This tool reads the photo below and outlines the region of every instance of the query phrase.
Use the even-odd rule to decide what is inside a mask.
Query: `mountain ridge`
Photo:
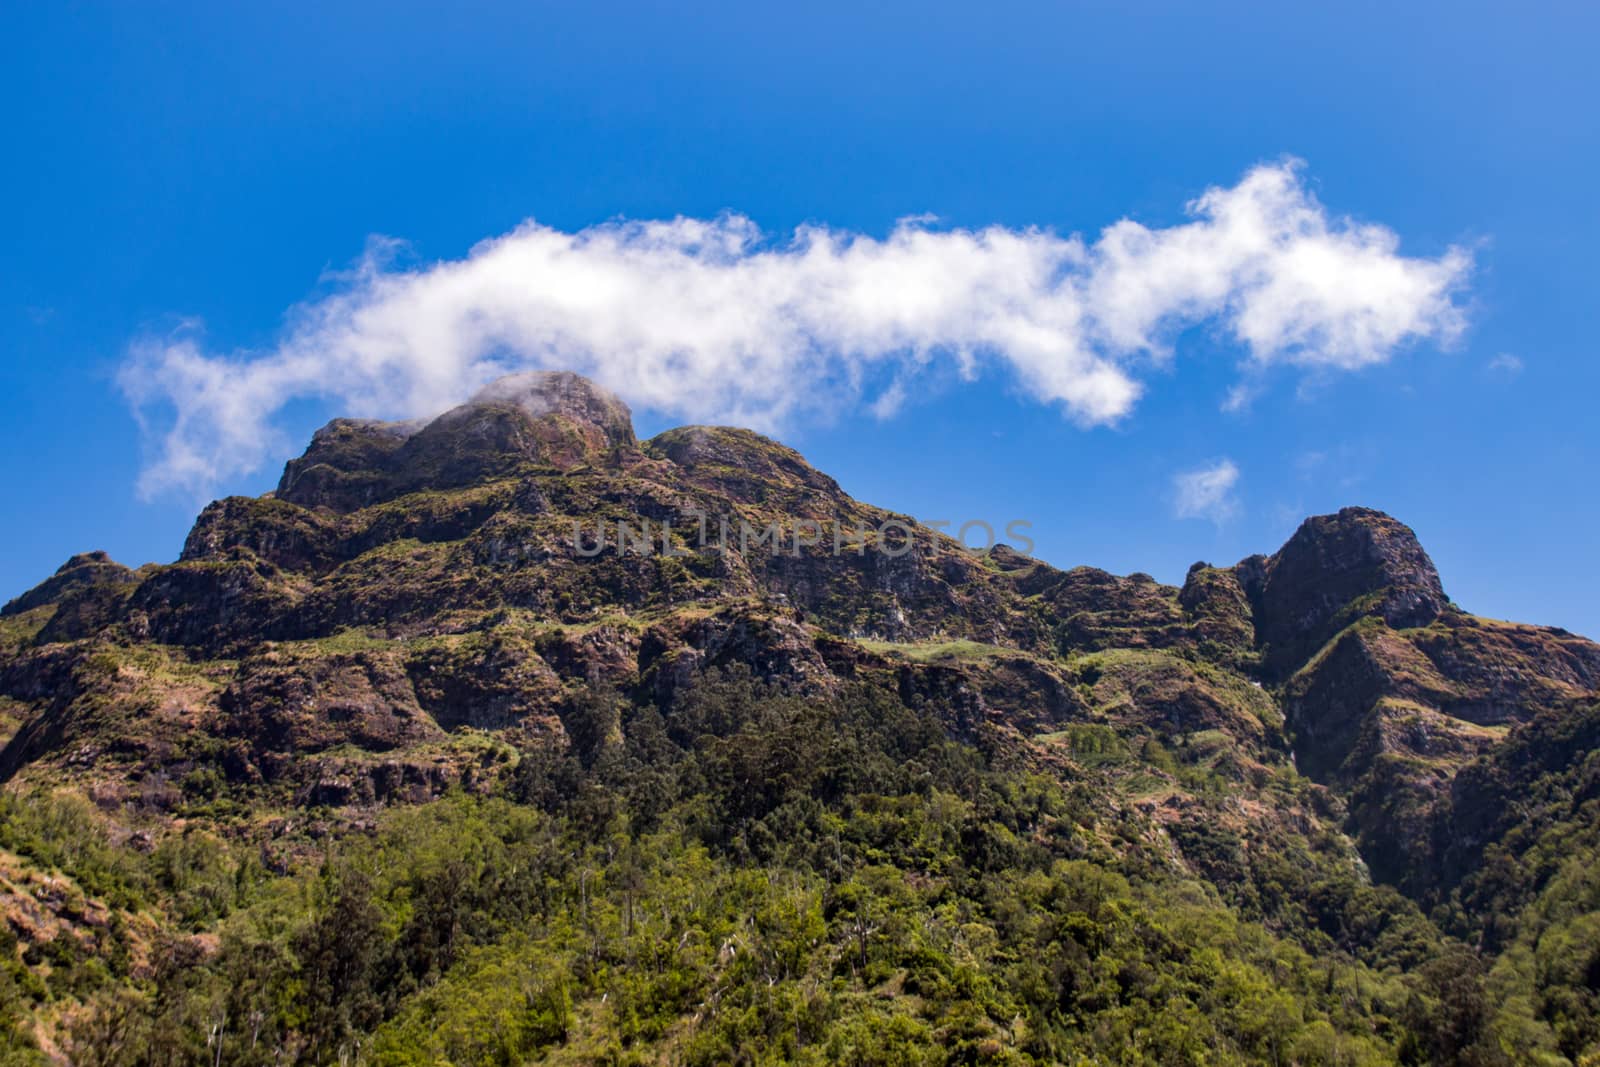
[[[217,500],[200,513],[177,562],[129,570],[100,552],[81,554],[0,610],[0,778],[11,797],[61,791],[88,798],[113,840],[177,841],[200,829],[289,873],[395,811],[516,788],[559,808],[625,777],[616,760],[661,733],[635,761],[643,782],[732,730],[706,701],[742,677],[762,695],[725,698],[803,718],[817,708],[866,706],[933,746],[932,729],[985,764],[1045,779],[1086,799],[1088,834],[1068,854],[1094,855],[1112,837],[1286,936],[1378,962],[1382,937],[1330,912],[1320,927],[1269,887],[1288,878],[1272,850],[1302,851],[1338,888],[1334,911],[1364,900],[1366,873],[1428,937],[1478,939],[1480,954],[1509,950],[1520,928],[1494,925],[1508,889],[1482,879],[1485,860],[1569,826],[1555,798],[1529,815],[1507,816],[1508,792],[1534,786],[1508,753],[1531,752],[1540,785],[1582,802],[1588,718],[1600,687],[1600,646],[1560,630],[1480,619],[1454,606],[1415,533],[1383,512],[1354,507],[1308,519],[1278,551],[1223,567],[1196,562],[1180,587],[1085,567],[1062,570],[1001,544],[979,553],[904,516],[857,501],[792,449],[744,429],[684,426],[639,442],[625,404],[593,383],[563,371],[504,379],[434,419],[395,424],[336,418],[317,432],[271,494]],[[695,516],[787,538],[706,542]],[[800,774],[774,765],[744,772],[745,790]],[[607,525],[654,535],[648,552],[621,535],[595,548]],[[1586,1034],[1600,1029],[1586,1009],[1551,1008]],[[11,890],[13,913],[38,914],[38,892]],[[1531,908],[1549,874],[1529,878],[1516,907]],[[45,1034],[70,1030],[67,1009]]]
[[[719,625],[795,624],[766,660],[826,674],[816,637],[912,644],[964,639],[1046,658],[1116,648],[1165,650],[1218,658],[1263,684],[1282,685],[1301,760],[1326,780],[1361,777],[1343,765],[1385,700],[1404,700],[1481,727],[1528,719],[1543,699],[1600,686],[1600,647],[1560,631],[1481,621],[1450,605],[1431,561],[1408,526],[1361,506],[1307,519],[1279,551],[1222,568],[1197,562],[1180,588],[1082,566],[1063,571],[1002,546],[980,554],[903,516],[858,503],[788,447],[746,430],[687,426],[638,442],[626,404],[606,390],[569,372],[538,372],[501,379],[435,419],[391,424],[338,418],[316,432],[304,456],[288,461],[278,490],[260,498],[229,497],[203,509],[176,563],[130,571],[99,551],[74,556],[53,576],[6,605],[7,616],[55,607],[30,643],[38,648],[107,631],[201,653],[228,653],[268,642],[329,640],[352,627],[378,627],[392,638],[475,631],[509,607],[575,627],[614,610],[662,617],[645,639],[618,632],[634,660],[621,675],[662,695],[683,672],[664,663],[710,639],[704,622],[682,627],[676,616],[712,609]],[[862,541],[787,548],[692,544],[693,527],[669,531],[672,520],[707,515],[731,518],[758,534],[778,520],[832,521],[867,533]],[[616,542],[589,558],[580,543],[586,523],[667,527],[669,542],[641,556]],[[1464,643],[1493,650],[1499,664],[1492,679],[1459,652]],[[887,522],[914,532],[908,550],[875,534]],[[8,748],[0,757],[5,774],[27,759]]]

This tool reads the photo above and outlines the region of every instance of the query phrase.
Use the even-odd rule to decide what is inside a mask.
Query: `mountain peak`
[[[618,396],[589,379],[570,371],[527,371],[503,376],[485,385],[467,402],[467,406],[512,405],[534,419],[555,415],[600,428],[612,445],[631,445],[635,442],[630,409]]]
[[[7,603],[0,610],[0,616],[14,615],[43,605],[57,602],[70,594],[101,584],[125,580],[134,574],[130,569],[114,561],[102,549],[74,555],[59,567],[51,577]]]
[[[1284,663],[1297,662],[1358,616],[1379,616],[1394,629],[1423,626],[1439,616],[1449,604],[1435,566],[1410,527],[1380,511],[1363,507],[1347,507],[1334,514],[1309,517],[1277,553],[1263,563],[1247,561],[1242,582],[1256,600],[1258,633]]]
[[[580,375],[564,371],[533,371],[504,376],[484,386],[470,399],[432,419],[395,422],[340,418],[318,430],[304,455],[287,463],[276,496],[300,505],[348,511],[421,489],[455,488],[502,476],[525,462],[567,468],[615,451],[637,449],[629,407],[616,395]]]
[[[672,462],[693,484],[712,485],[746,501],[766,497],[771,491],[789,490],[820,493],[830,500],[841,493],[837,481],[814,468],[799,452],[790,447],[748,429],[716,426],[686,426],[667,430],[644,443],[643,448],[647,455]]]

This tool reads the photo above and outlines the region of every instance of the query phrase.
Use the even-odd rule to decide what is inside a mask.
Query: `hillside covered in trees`
[[[1192,568],[1181,588],[1083,567],[1063,571],[999,543],[981,551],[850,497],[791,449],[744,430],[688,426],[640,443],[621,401],[573,374],[509,378],[426,424],[334,420],[265,497],[222,499],[202,511],[177,563],[131,570],[96,552],[76,556],[0,613],[0,1062],[99,1064],[945,1063],[1600,1064],[1600,646],[1563,631],[1472,616],[1448,598],[1428,554],[1400,521],[1361,507],[1310,519],[1274,555]]]

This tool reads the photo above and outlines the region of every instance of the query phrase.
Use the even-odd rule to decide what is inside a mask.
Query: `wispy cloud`
[[[1315,483],[1324,489],[1333,488],[1348,491],[1360,485],[1381,461],[1381,453],[1372,441],[1343,441],[1325,448],[1301,452],[1294,460],[1294,467],[1302,481]]]
[[[1205,519],[1217,523],[1222,523],[1236,514],[1238,505],[1235,490],[1240,479],[1240,470],[1231,459],[1223,458],[1210,465],[1177,474],[1173,479],[1174,496],[1173,501],[1175,517],[1189,519]]]
[[[1291,161],[1256,167],[1230,188],[1213,188],[1189,205],[1191,221],[1161,229],[1119,221],[1091,242],[1038,229],[938,230],[922,219],[902,221],[883,239],[813,225],[776,240],[741,216],[607,224],[569,234],[531,221],[460,258],[410,269],[396,266],[393,242],[381,242],[327,295],[291,310],[277,344],[260,351],[212,352],[196,330],[133,344],[120,380],[153,440],[141,490],[207,489],[216,479],[253,470],[287,448],[275,427],[285,405],[306,400],[330,401],[343,413],[397,417],[436,413],[500,373],[539,367],[567,367],[595,377],[634,403],[672,416],[776,429],[799,418],[865,406],[886,417],[908,400],[925,371],[943,364],[969,379],[993,365],[1007,370],[1027,393],[1084,425],[1112,424],[1136,407],[1145,371],[1170,358],[1173,339],[1185,327],[1208,322],[1235,341],[1254,370],[1277,363],[1347,370],[1385,361],[1409,341],[1453,339],[1463,325],[1456,295],[1470,271],[1471,255],[1456,247],[1435,258],[1402,257],[1392,230],[1328,215]]]
[[[1524,361],[1519,357],[1510,353],[1500,353],[1490,360],[1487,365],[1487,370],[1492,374],[1504,378],[1513,378],[1519,376],[1524,369]]]

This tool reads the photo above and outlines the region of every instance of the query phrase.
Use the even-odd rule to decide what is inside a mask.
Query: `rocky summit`
[[[0,611],[0,1059],[69,1063],[925,1063],[1600,1063],[1600,646],[1562,630],[1480,618],[1454,603],[1411,529],[1365,507],[1311,518],[1273,555],[1191,567],[1181,588],[1084,567],[1062,570],[1001,543],[981,551],[851,496],[792,449],[744,429],[685,426],[639,442],[625,403],[569,372],[506,377],[430,421],[333,420],[264,497],[217,500],[200,513],[176,563],[128,569],[96,551],[78,555]]]

